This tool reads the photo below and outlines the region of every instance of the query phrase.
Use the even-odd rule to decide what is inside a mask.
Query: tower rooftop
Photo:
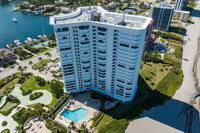
[[[108,25],[112,25],[130,28],[137,29],[145,29],[151,21],[152,19],[153,18],[134,15],[123,14],[123,13],[108,12],[104,9],[102,7],[96,6],[89,6],[87,7],[81,7],[77,8],[77,10],[72,13],[53,16],[50,17],[50,24],[53,25],[60,25],[64,24],[73,23],[88,22],[99,23]]]

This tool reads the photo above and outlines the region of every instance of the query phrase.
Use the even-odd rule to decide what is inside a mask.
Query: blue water
[[[87,110],[83,108],[78,108],[78,109],[71,111],[67,109],[62,112],[62,115],[66,118],[72,121],[77,122],[86,117],[87,115]]]
[[[13,3],[8,3],[10,4],[6,4],[0,5],[0,48],[5,47],[5,44],[10,43],[17,39],[23,42],[27,37],[31,37],[34,38],[38,36],[38,34],[43,34],[43,32],[48,35],[52,32],[53,32],[53,28],[50,24],[49,26],[49,17],[39,16],[41,15],[36,16],[32,14],[29,13],[25,14],[20,11],[12,12],[12,9]],[[18,23],[14,23],[13,21],[13,17],[15,17],[18,21]]]

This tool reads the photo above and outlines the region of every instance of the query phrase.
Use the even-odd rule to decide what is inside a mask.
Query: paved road
[[[193,106],[195,101],[195,96],[199,93],[195,87],[195,82],[192,70],[196,54],[197,54],[197,46],[198,48],[197,41],[199,35],[200,37],[200,2],[199,0],[196,9],[192,11],[193,17],[192,21],[195,23],[187,26],[187,36],[184,37],[184,41],[185,40],[191,39],[183,47],[183,58],[188,59],[182,61],[182,67],[184,75],[183,83],[179,90],[175,94],[172,99],[171,99],[164,104],[160,106],[152,108],[148,111],[144,111],[139,118],[130,123],[125,132],[128,133],[134,133],[132,132],[139,133],[180,133],[187,132],[196,133],[200,133],[200,120],[199,111]]]
[[[27,72],[31,72],[38,76],[40,76],[46,79],[47,80],[51,80],[53,78],[50,74],[46,75],[39,73],[38,70],[33,70],[31,66],[29,65],[29,61],[32,61],[33,63],[33,64],[38,62],[38,58],[41,57],[44,59],[48,59],[49,57],[47,55],[41,54],[41,55],[31,58],[31,59],[20,62],[20,64],[15,66],[14,68],[7,69],[4,71],[0,73],[0,79],[2,79],[17,72],[19,72],[18,67],[19,66],[27,66],[28,68],[27,67]],[[51,53],[52,56],[51,59],[59,58],[58,57],[57,49],[55,49],[53,50],[48,52]]]

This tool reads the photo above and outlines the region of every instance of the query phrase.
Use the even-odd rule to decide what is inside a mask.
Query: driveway
[[[171,99],[164,104],[153,108],[148,111],[144,111],[140,118],[136,119],[132,122],[130,122],[125,132],[128,133],[170,133],[181,133],[185,132],[198,133],[200,132],[200,124],[199,117],[200,119],[198,108],[194,105],[195,101],[195,97],[199,94],[195,86],[195,81],[192,70],[197,52],[198,46],[198,38],[200,35],[200,1],[198,1],[198,4],[195,11],[194,9],[192,13],[194,17],[192,20],[194,23],[187,26],[187,36],[184,37],[184,41],[185,40],[191,39],[183,47],[183,58],[188,60],[182,60],[182,68],[184,75],[183,84]]]
[[[41,57],[43,58],[41,59],[49,59],[47,55],[44,55],[44,53],[38,56],[34,56],[33,58],[20,62],[18,66],[17,64],[14,68],[9,68],[11,69],[8,68],[2,72],[0,74],[0,79],[2,79],[13,74],[17,72],[19,72],[18,67],[19,66],[27,66],[27,72],[31,72],[38,76],[40,76],[44,78],[46,80],[50,80],[54,78],[50,75],[46,75],[42,74],[37,70],[33,70],[32,68],[33,67],[29,65],[29,61],[32,61],[33,63],[34,64],[38,62],[38,58]],[[58,58],[59,58],[57,51],[57,49],[55,49],[51,51],[48,52],[51,53],[52,57],[51,58],[52,60]]]

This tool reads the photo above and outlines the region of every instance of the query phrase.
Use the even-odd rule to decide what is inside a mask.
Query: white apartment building
[[[50,24],[54,26],[54,31],[56,36],[62,68],[65,87],[66,91],[72,93],[89,90],[91,89],[115,98],[123,102],[127,102],[132,100],[137,90],[137,84],[145,37],[147,28],[152,19],[148,17],[129,15],[118,13],[108,12],[102,8],[97,6],[93,6],[91,7],[80,7],[74,12],[69,14],[50,17]]]

